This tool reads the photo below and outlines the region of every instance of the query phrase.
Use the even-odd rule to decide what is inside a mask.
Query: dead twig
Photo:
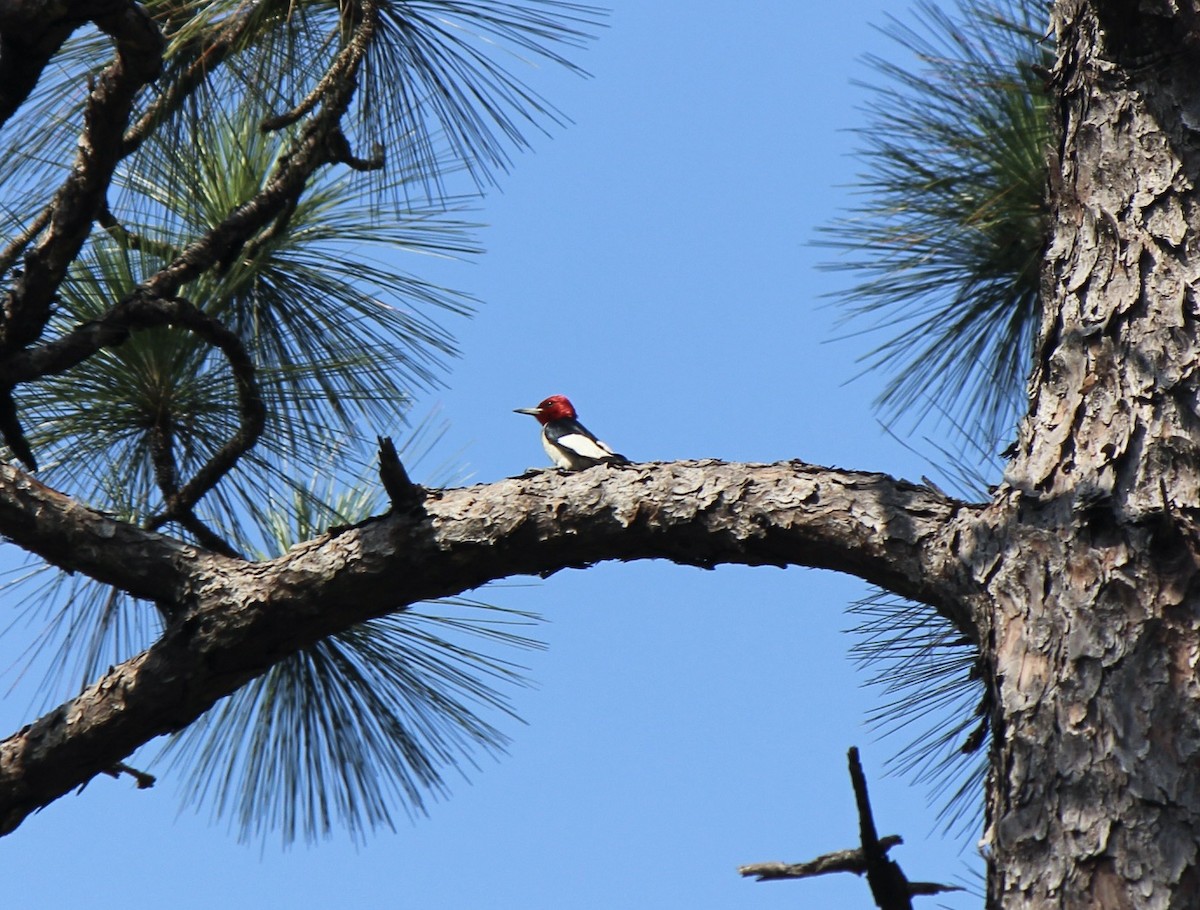
[[[741,866],[737,871],[744,877],[755,877],[757,881],[803,878],[835,872],[851,872],[859,876],[866,875],[875,903],[880,910],[912,910],[911,897],[964,890],[957,886],[923,882],[909,882],[898,864],[887,856],[889,850],[903,842],[898,835],[878,837],[869,800],[866,783],[857,748],[851,747],[848,754],[849,768],[858,811],[861,847],[824,854],[811,861],[791,864],[776,862],[761,863]]]

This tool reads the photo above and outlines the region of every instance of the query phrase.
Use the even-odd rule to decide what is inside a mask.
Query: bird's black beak
[[[541,412],[541,408],[520,408],[514,409],[514,413],[525,414],[537,417]]]

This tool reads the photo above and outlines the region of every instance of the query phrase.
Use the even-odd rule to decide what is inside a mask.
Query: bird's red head
[[[564,395],[553,395],[540,402],[534,415],[540,424],[544,425],[550,422],[565,419],[576,419],[576,412],[570,401]]]

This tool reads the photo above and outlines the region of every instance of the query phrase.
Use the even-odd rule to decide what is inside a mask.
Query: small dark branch
[[[51,216],[39,243],[26,254],[23,272],[4,297],[1,310],[3,347],[10,352],[37,340],[49,319],[52,298],[86,239],[121,155],[122,137],[135,97],[142,87],[156,77],[160,69],[163,39],[153,21],[134,3],[109,4],[90,14],[93,21],[116,40],[117,56],[94,83],[84,110],[84,126],[70,173],[50,202]]]
[[[51,214],[51,208],[47,207],[35,217],[31,223],[0,252],[0,275],[7,273],[28,246],[49,223]]]
[[[97,223],[124,249],[149,252],[167,261],[179,255],[179,249],[172,245],[151,240],[135,232],[131,231],[113,215],[106,200],[102,200],[96,219]]]
[[[118,762],[108,769],[105,773],[115,778],[119,778],[122,773],[130,776],[134,778],[137,789],[148,789],[153,787],[156,782],[156,777],[152,775],[134,768],[123,762]]]
[[[277,239],[286,234],[298,206],[298,196],[293,196],[286,201],[282,209],[267,228],[241,246],[236,244],[219,260],[216,267],[219,272],[228,271],[243,252],[246,259],[251,259]],[[377,145],[375,154],[370,158],[358,158],[352,154],[349,143],[340,127],[335,127],[327,137],[323,164],[343,164],[354,170],[369,171],[381,169],[385,164],[382,146]]]
[[[353,82],[360,61],[362,48],[357,45],[368,4],[354,4],[363,6],[364,17],[358,19],[350,38],[331,63],[325,74],[307,97],[289,111],[275,117],[264,120],[259,128],[264,132],[273,132],[295,124],[338,90],[342,90],[347,81]]]
[[[419,508],[427,495],[425,488],[412,482],[397,454],[391,437],[381,436],[378,439],[380,466],[380,477],[391,503],[392,511],[409,511]]]
[[[870,805],[865,776],[862,769],[859,753],[856,747],[851,747],[848,752],[849,769],[856,800],[856,804],[859,817],[860,837],[863,849],[869,863],[886,857],[886,852],[882,849],[876,830]]]
[[[190,532],[202,546],[221,555],[239,558],[243,556],[226,541],[196,516],[190,509],[184,510],[179,505],[178,469],[174,454],[174,442],[175,436],[172,419],[169,413],[162,412],[150,432],[150,450],[157,483],[167,504],[167,509],[178,524]]]
[[[200,545],[221,555],[237,558],[242,557],[231,545],[199,519],[190,508],[184,508],[180,503],[177,465],[174,454],[175,434],[171,415],[164,410],[158,416],[150,434],[150,450],[157,483],[167,505],[166,512],[181,526],[192,534]],[[143,525],[152,530],[154,518],[150,518]]]
[[[338,129],[330,135],[327,145],[327,153],[329,162],[343,164],[357,171],[364,172],[382,169],[386,164],[384,148],[381,144],[374,145],[371,157],[367,158],[361,158],[354,155],[348,140],[342,131]]]
[[[12,387],[0,388],[0,435],[7,446],[30,471],[37,471],[36,459],[26,438],[18,416]]]
[[[240,426],[236,435],[216,452],[177,493],[169,497],[166,509],[147,520],[147,527],[154,530],[168,521],[188,515],[197,502],[220,481],[257,442],[265,428],[266,409],[257,384],[254,365],[241,339],[218,321],[180,297],[155,302],[165,314],[167,322],[187,328],[224,353],[233,374],[239,400]]]
[[[856,747],[851,747],[848,752],[849,768],[857,805],[862,851],[867,863],[866,875],[874,899],[880,910],[912,910],[911,897],[907,880],[898,864],[889,858],[878,837],[869,800],[866,782]]]
[[[867,860],[861,847],[821,855],[811,861],[791,864],[776,862],[761,863],[741,866],[737,871],[744,877],[755,877],[759,881],[803,878],[838,872],[848,872],[862,876],[867,870]],[[884,852],[902,843],[902,838],[897,835],[890,835],[879,839],[879,845]]]
[[[908,884],[909,893],[913,896],[930,896],[948,892],[965,891],[966,889],[962,887],[928,882],[910,882]]]
[[[210,528],[192,512],[176,516],[174,520],[182,527],[193,535],[197,542],[206,549],[217,554],[234,558],[243,558],[243,554],[239,553],[235,548],[222,537]],[[166,612],[171,613],[170,608]]]
[[[164,409],[160,409],[150,433],[150,453],[157,483],[165,498],[169,500],[178,493],[178,480],[177,467],[174,455],[174,430],[171,415]]]
[[[365,158],[357,157],[347,153],[335,159],[336,163],[341,163],[353,170],[361,172],[366,172],[384,169],[386,162],[384,147],[380,144],[375,144],[371,157]]]
[[[127,230],[124,226],[120,224],[112,213],[106,200],[102,200],[100,207],[97,213],[97,223],[109,233],[118,243],[121,247],[129,249],[139,249],[141,244],[140,237]]]
[[[247,260],[252,260],[264,249],[277,239],[285,235],[298,206],[298,198],[292,198],[287,201],[282,210],[268,227],[244,245],[244,254]],[[227,254],[217,265],[217,270],[223,273],[233,266],[239,256],[243,251],[243,247],[232,248]]]

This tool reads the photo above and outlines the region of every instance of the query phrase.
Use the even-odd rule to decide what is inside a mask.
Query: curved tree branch
[[[222,352],[230,365],[237,391],[240,416],[239,431],[180,488],[168,439],[161,439],[153,452],[155,469],[168,504],[163,512],[149,519],[146,527],[158,528],[168,521],[188,516],[196,503],[222,479],[257,441],[265,428],[266,410],[257,382],[255,367],[241,339],[218,320],[181,298],[160,299],[136,289],[99,319],[80,325],[52,342],[22,351],[0,362],[0,426],[5,425],[4,417],[15,419],[15,409],[5,409],[3,391],[26,379],[64,372],[103,348],[119,347],[134,330],[170,325],[183,326]],[[221,552],[214,534],[205,545]],[[29,464],[33,456],[26,447],[19,455]],[[19,433],[8,437],[9,446],[23,440]],[[233,555],[227,544],[223,551]]]
[[[168,301],[157,301],[169,322],[185,327],[224,353],[233,373],[239,402],[240,424],[237,433],[210,458],[182,488],[163,488],[167,501],[165,510],[147,521],[147,527],[156,528],[174,518],[189,516],[196,503],[234,467],[243,454],[250,450],[261,436],[266,423],[266,409],[257,384],[254,365],[241,339],[219,321],[182,299],[175,298]],[[172,485],[178,481],[173,475],[170,479]]]
[[[97,319],[79,324],[51,341],[28,348],[0,361],[0,386],[9,386],[46,376],[60,374],[81,363],[102,349],[116,347],[123,343],[132,331],[178,323],[198,331],[195,326],[206,321],[211,323],[214,331],[223,326],[181,298],[157,298],[135,289]]]
[[[29,499],[27,478],[0,466],[0,531],[67,568],[86,572],[139,596],[170,598],[177,610],[157,644],[114,669],[82,694],[0,744],[0,832],[12,831],[28,814],[117,763],[148,739],[190,723],[215,702],[290,653],[359,622],[429,599],[461,593],[496,579],[522,574],[543,575],[604,560],[668,559],[684,565],[804,565],[848,572],[935,606],[971,637],[976,633],[968,615],[979,589],[956,554],[960,534],[982,508],[965,505],[931,489],[881,475],[822,468],[801,463],[733,464],[710,460],[596,468],[570,476],[551,471],[485,485],[431,492],[422,504],[327,534],[266,563],[249,563],[204,553],[84,509],[57,493]],[[178,573],[173,577],[143,577],[158,562],[130,560],[125,554],[167,550]],[[77,557],[61,548],[80,538],[92,544]]]
[[[178,478],[178,468],[174,454],[175,446],[174,420],[171,414],[160,411],[150,432],[149,447],[157,484],[167,502],[177,504],[170,514],[179,525],[190,532],[201,546],[218,554],[233,557],[242,556],[231,545],[202,521],[191,509],[180,504]],[[144,526],[155,529],[168,520],[165,516],[157,523],[148,520]],[[245,436],[244,430],[237,435]]]

